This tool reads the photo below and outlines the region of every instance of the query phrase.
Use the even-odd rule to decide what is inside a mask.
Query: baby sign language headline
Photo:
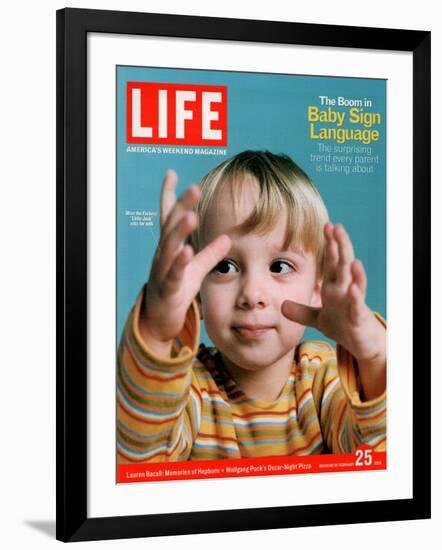
[[[368,98],[346,98],[341,96],[334,98],[322,94],[319,98],[319,105],[308,105],[307,112],[307,119],[309,123],[309,134],[311,140],[334,140],[341,144],[348,142],[361,142],[366,145],[379,141],[380,137],[380,128],[382,124],[382,113],[372,111],[372,100]]]

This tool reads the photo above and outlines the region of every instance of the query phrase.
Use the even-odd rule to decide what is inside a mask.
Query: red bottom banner
[[[362,445],[352,454],[328,454],[292,457],[284,456],[257,458],[250,458],[197,461],[151,463],[121,464],[117,465],[117,483],[127,483],[157,481],[170,481],[196,479],[280,475],[376,470],[383,470],[387,468],[386,452],[376,452],[366,445]]]

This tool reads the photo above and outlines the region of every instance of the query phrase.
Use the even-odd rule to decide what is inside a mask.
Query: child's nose
[[[244,308],[266,307],[268,303],[264,281],[256,277],[248,276],[243,278],[244,279],[239,292],[237,301],[239,307]]]

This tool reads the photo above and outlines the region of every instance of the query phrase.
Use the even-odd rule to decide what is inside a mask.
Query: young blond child
[[[119,350],[118,381],[117,453],[119,463],[148,462],[353,452],[362,442],[384,451],[386,443],[386,334],[384,321],[365,305],[366,277],[362,263],[354,258],[352,243],[343,226],[329,224],[326,208],[309,178],[289,157],[260,151],[245,151],[215,167],[200,184],[191,186],[178,201],[175,195],[177,176],[172,170],[166,174],[161,195],[161,237],[152,265],[149,279],[129,316]],[[337,343],[337,351],[325,342],[300,342],[306,325],[314,327]],[[199,343],[200,316],[215,347],[210,349]]]

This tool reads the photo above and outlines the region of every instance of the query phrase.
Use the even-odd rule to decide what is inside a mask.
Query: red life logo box
[[[146,144],[172,144],[206,146],[227,146],[227,86],[221,86],[134,82],[127,82],[127,143]]]

